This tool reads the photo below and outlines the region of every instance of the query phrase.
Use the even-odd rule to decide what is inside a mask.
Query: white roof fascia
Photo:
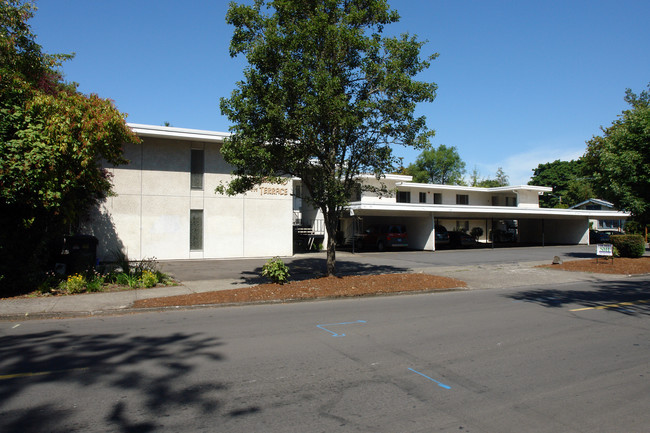
[[[371,203],[353,202],[347,208],[357,211],[394,211],[398,213],[401,211],[416,212],[430,212],[436,214],[473,214],[483,216],[487,216],[498,214],[501,218],[508,216],[514,219],[517,217],[548,217],[552,218],[565,217],[588,217],[601,218],[624,219],[629,217],[631,213],[616,211],[604,211],[569,209],[549,208],[528,208],[496,206],[441,205],[427,204],[391,203]]]
[[[171,138],[182,140],[190,140],[223,143],[224,139],[231,136],[231,133],[181,128],[139,124],[127,123],[131,130],[139,136],[144,137]]]
[[[527,185],[496,187],[484,188],[486,187],[474,187],[459,185],[430,184],[407,182],[398,182],[396,186],[406,187],[418,189],[445,190],[467,191],[490,192],[504,192],[511,191],[513,192],[521,190],[536,191],[540,193],[548,192],[552,192],[552,188],[550,187]]]
[[[380,180],[383,179],[399,181],[405,182],[409,182],[412,180],[412,176],[408,175],[387,174],[383,174],[385,175],[380,176]],[[357,178],[362,179],[378,179],[374,174],[363,173],[358,175]]]

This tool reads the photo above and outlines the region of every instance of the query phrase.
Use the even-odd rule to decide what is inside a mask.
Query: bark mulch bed
[[[541,267],[569,271],[614,274],[641,274],[650,273],[650,257],[642,257],[640,258],[625,258],[603,259],[605,258],[583,260],[567,261],[561,264],[555,265],[542,265]]]
[[[409,292],[442,291],[467,287],[466,283],[456,279],[425,274],[405,274],[392,274],[338,277],[328,277],[299,281],[293,281],[283,285],[269,283],[250,287],[167,297],[137,300],[134,304],[133,308],[150,308],[157,307],[239,303],[269,301],[286,301],[388,294],[392,293]]]

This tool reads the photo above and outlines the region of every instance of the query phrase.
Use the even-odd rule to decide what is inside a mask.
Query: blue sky
[[[483,177],[492,176],[502,166],[512,184],[526,184],[537,164],[558,159],[575,159],[584,153],[586,140],[600,133],[600,126],[608,126],[626,106],[623,98],[626,87],[640,93],[650,81],[650,56],[646,50],[650,40],[650,4],[647,0],[481,1],[423,1],[393,0],[388,3],[402,15],[399,23],[386,28],[387,33],[409,32],[428,42],[422,53],[441,54],[418,79],[436,82],[439,87],[435,102],[417,107],[427,118],[429,128],[436,130],[433,145],[456,146],[470,173],[475,166]],[[218,108],[219,98],[230,94],[246,63],[242,58],[231,59],[227,49],[233,29],[224,23],[228,1],[117,0],[105,1],[71,0],[60,1],[40,0],[32,28],[47,53],[76,53],[76,57],[62,67],[67,80],[79,82],[81,91],[113,99],[120,110],[129,114],[128,122],[158,125],[168,122],[177,127],[226,131],[230,125]],[[394,150],[407,164],[414,161],[419,152],[399,147]]]

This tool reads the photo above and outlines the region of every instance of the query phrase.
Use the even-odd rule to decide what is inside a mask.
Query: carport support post
[[[494,245],[495,241],[494,236],[494,220],[495,219],[491,218],[491,227],[492,237],[491,248],[494,249]]]
[[[435,216],[432,212],[431,214],[431,220],[433,228],[433,234],[432,251],[436,252],[435,237],[435,225],[436,227],[435,220]]]

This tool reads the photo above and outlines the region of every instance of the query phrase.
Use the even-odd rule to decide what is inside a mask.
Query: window
[[[467,205],[469,204],[468,195],[458,194],[456,196],[456,204],[461,205]]]
[[[506,197],[506,206],[517,206],[516,199],[516,197]]]
[[[196,251],[197,250],[203,250],[203,223],[204,221],[203,210],[190,210],[190,250]]]
[[[410,191],[398,191],[397,194],[397,202],[400,203],[410,203],[411,201],[410,195]]]
[[[440,193],[434,193],[434,204],[442,204],[442,194]]]
[[[204,149],[191,149],[191,189],[198,190],[203,190],[204,166]]]
[[[427,194],[424,192],[420,192],[419,195],[419,203],[426,203],[427,200],[426,199]]]
[[[491,200],[492,204],[492,206],[498,206],[499,204],[499,197],[497,196],[492,196]]]

